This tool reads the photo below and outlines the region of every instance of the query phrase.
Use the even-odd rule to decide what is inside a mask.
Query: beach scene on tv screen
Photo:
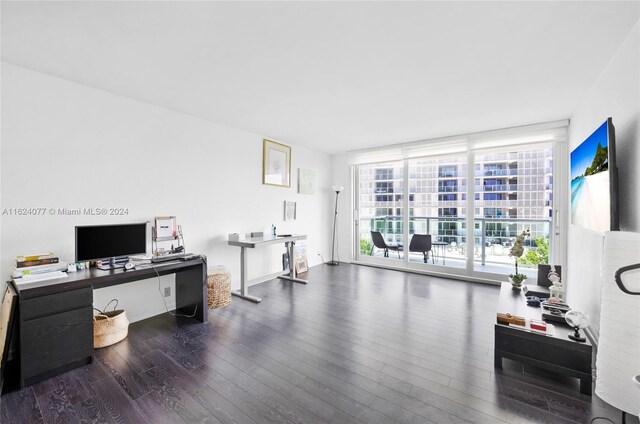
[[[571,224],[579,225],[600,232],[604,232],[610,230],[610,202],[608,162],[608,131],[607,122],[605,122],[571,153]]]

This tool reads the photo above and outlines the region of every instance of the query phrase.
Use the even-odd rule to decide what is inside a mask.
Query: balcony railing
[[[536,248],[534,239],[540,237],[550,241],[551,219],[522,219],[505,217],[503,218],[474,218],[473,242],[478,258],[484,266],[485,262],[500,263],[505,263],[494,258],[496,250],[503,252],[511,248],[517,236],[525,229],[530,229],[531,236],[525,240],[525,246],[532,250]],[[467,242],[466,217],[447,217],[415,216],[410,218],[409,234],[431,234],[433,241],[440,241],[448,243],[450,249],[459,249],[463,257]],[[404,225],[403,218],[399,216],[378,216],[367,218],[361,217],[361,222],[368,222],[370,230],[380,231],[386,240],[394,242],[402,242],[404,234]],[[369,235],[361,233],[361,238]],[[487,248],[491,248],[489,254]]]
[[[518,185],[516,184],[496,184],[492,185],[489,184],[482,186],[476,186],[476,190],[480,192],[483,191],[487,192],[500,191],[517,191],[518,189]]]
[[[482,175],[485,176],[499,176],[518,175],[518,170],[517,168],[513,168],[511,169],[500,169],[488,170],[486,169],[482,171]],[[476,176],[482,176],[477,172],[476,172]]]

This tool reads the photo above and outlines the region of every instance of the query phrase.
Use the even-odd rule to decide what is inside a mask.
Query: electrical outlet
[[[164,290],[164,297],[170,297],[171,295],[171,287],[165,287]]]

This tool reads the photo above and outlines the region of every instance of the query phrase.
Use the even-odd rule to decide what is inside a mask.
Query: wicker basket
[[[224,266],[216,266],[208,269],[207,284],[207,301],[209,309],[220,308],[228,305],[231,301],[231,274]]]
[[[129,321],[124,310],[102,311],[96,309],[100,314],[94,316],[93,320],[94,328],[93,336],[94,342],[94,348],[103,348],[114,344],[126,338],[128,334]]]

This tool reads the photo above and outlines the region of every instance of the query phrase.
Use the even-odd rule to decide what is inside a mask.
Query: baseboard
[[[374,264],[366,262],[361,262],[355,261],[351,264],[371,267],[405,272],[422,275],[426,275],[443,278],[453,279],[468,282],[473,282],[498,286],[502,283],[494,280],[451,274],[428,271],[406,268]]]

